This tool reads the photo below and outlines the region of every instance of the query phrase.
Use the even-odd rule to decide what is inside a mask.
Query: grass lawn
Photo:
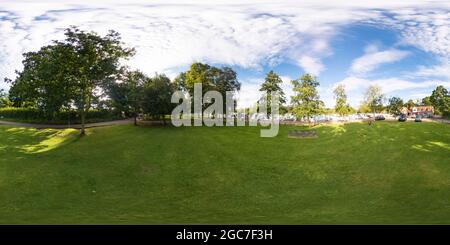
[[[89,129],[87,137],[79,138],[76,130],[41,130],[0,126],[0,223],[96,223],[158,224],[239,223],[300,224],[321,223],[450,223],[450,125],[427,123],[376,122],[372,126],[356,123],[337,126],[316,126],[319,137],[315,139],[293,139],[287,137],[288,130],[296,127],[281,127],[279,135],[274,138],[260,138],[258,127],[185,127],[181,128],[118,126]]]

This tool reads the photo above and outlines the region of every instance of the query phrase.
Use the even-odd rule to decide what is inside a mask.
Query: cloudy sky
[[[126,45],[136,48],[138,54],[126,64],[151,75],[155,72],[163,72],[172,77],[185,70],[194,61],[206,62],[218,66],[226,65],[235,69],[242,84],[240,99],[241,106],[247,106],[258,97],[258,89],[268,71],[272,69],[282,76],[284,82],[283,86],[287,95],[292,95],[290,81],[297,78],[306,72],[316,75],[321,84],[319,91],[327,106],[334,106],[332,88],[341,82],[346,85],[350,103],[354,106],[359,105],[364,91],[370,84],[378,84],[387,96],[399,96],[405,99],[421,98],[429,94],[438,84],[450,88],[450,1],[393,1],[389,0],[367,1],[287,1],[220,1],[186,0],[172,1],[64,0],[46,1],[0,0],[0,77],[15,78],[14,70],[21,70],[22,53],[35,50],[55,39],[63,39],[63,29],[73,25],[103,34],[112,29],[120,32]],[[0,81],[0,88],[8,89],[8,85]]]

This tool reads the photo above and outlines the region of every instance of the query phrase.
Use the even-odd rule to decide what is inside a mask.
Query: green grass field
[[[101,224],[105,223],[150,224],[209,224],[262,223],[266,224],[357,223],[450,223],[450,125],[427,123],[376,122],[373,126],[356,123],[337,126],[317,126],[318,139],[293,139],[287,137],[288,130],[295,127],[281,127],[279,135],[274,138],[260,138],[258,127],[186,127],[182,128],[118,126],[90,129],[87,136],[80,138],[75,130],[41,130],[0,126],[0,223]]]

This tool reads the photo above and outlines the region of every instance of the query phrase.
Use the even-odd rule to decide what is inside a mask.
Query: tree
[[[398,97],[392,97],[389,99],[389,103],[387,107],[389,113],[393,114],[393,115],[397,116],[401,114],[401,108],[402,108],[404,104],[402,99]]]
[[[186,80],[186,72],[182,72],[176,77],[175,77],[174,81],[174,85],[177,89],[178,90],[182,90],[187,91],[185,82]]]
[[[96,97],[95,90],[116,79],[122,70],[120,66],[120,60],[134,54],[134,49],[123,48],[119,33],[111,30],[104,38],[93,32],[84,32],[73,26],[65,30],[65,41],[55,41],[50,45],[43,47],[38,51],[24,54],[24,70],[18,74],[18,78],[12,83],[11,92],[11,97],[19,101],[29,101],[33,102],[50,116],[62,107],[75,106],[78,110],[82,123],[81,136],[85,134],[85,123],[86,115]]]
[[[177,86],[169,80],[168,76],[156,74],[153,78],[148,79],[144,87],[143,94],[143,99],[142,104],[144,113],[162,120],[166,125],[165,115],[170,114],[174,107],[174,104],[171,103],[171,97],[174,92]]]
[[[369,113],[371,112],[371,108],[364,102],[362,102],[359,107],[357,111],[360,113]]]
[[[382,110],[383,108],[383,104],[384,96],[381,91],[380,87],[376,85],[371,85],[367,90],[364,97],[364,103],[370,108],[371,108],[373,114]]]
[[[121,75],[121,82],[112,81],[107,87],[107,92],[112,102],[113,107],[121,113],[123,113],[128,117],[133,117],[135,127],[137,124],[137,117],[140,112],[142,112],[142,105],[144,84],[148,78],[140,71],[126,71],[122,77]]]
[[[339,84],[334,90],[333,92],[336,100],[335,109],[334,107],[335,112],[342,116],[348,115],[351,111],[351,107],[350,106],[347,102],[347,96],[345,92],[345,87],[343,84]]]
[[[188,92],[193,96],[194,88],[194,84],[198,83],[202,84],[202,89],[203,95],[209,91],[217,91],[222,94],[224,99],[227,91],[235,92],[240,90],[240,85],[241,85],[237,79],[237,75],[235,71],[228,67],[219,68],[205,64],[197,62],[192,64],[189,70],[180,74],[175,79],[175,83],[177,87],[183,90]],[[224,102],[224,113],[226,110]],[[202,105],[205,107],[208,105]]]
[[[73,90],[72,92],[74,104],[78,109],[81,119],[81,135],[85,134],[85,121],[86,115],[91,106],[91,102],[95,96],[94,92],[96,88],[104,86],[106,82],[115,79],[121,73],[120,64],[120,59],[129,57],[134,54],[134,49],[124,48],[121,41],[120,34],[114,31],[110,31],[106,36],[102,37],[94,32],[87,32],[80,30],[77,27],[73,26],[65,30],[66,39],[63,41],[55,42],[59,45],[66,47],[70,50],[69,54],[64,58],[66,59],[61,70],[67,70],[66,76],[71,83]]]
[[[432,106],[431,99],[430,101],[430,96],[427,96],[423,98],[421,102],[422,105],[427,106]]]
[[[266,74],[265,81],[261,86],[260,90],[258,91],[262,91],[266,93],[261,99],[261,100],[266,102],[267,103],[265,104],[270,105],[272,98],[271,99],[271,94],[272,92],[276,92],[279,96],[278,107],[281,108],[284,103],[286,103],[285,95],[281,87],[280,86],[283,82],[279,75],[275,73],[275,72],[271,70]],[[267,108],[267,114],[270,115],[271,113],[271,107],[269,106]]]
[[[291,97],[291,100],[293,108],[293,113],[298,117],[306,117],[310,124],[310,117],[321,113],[323,109],[324,103],[320,99],[317,89],[319,83],[316,78],[309,74],[306,74],[296,80],[291,81],[294,87],[293,90],[295,95]]]
[[[409,111],[411,111],[414,106],[415,108],[416,104],[412,99],[410,99],[403,105],[408,108]]]
[[[430,101],[433,106],[438,114],[446,116],[450,116],[450,96],[449,92],[444,86],[440,85],[434,90],[433,91],[430,97]]]
[[[35,52],[29,52],[24,54],[24,59],[22,62],[24,67],[21,72],[16,72],[18,76],[14,81],[6,80],[11,83],[10,94],[10,98],[15,105],[22,106],[25,104],[32,104],[43,112],[47,119],[53,119],[56,113],[63,107],[69,107],[71,97],[73,90],[69,70],[72,69],[66,62],[71,54],[69,47],[59,43],[46,46]]]
[[[11,101],[10,101],[7,93],[5,93],[3,89],[0,89],[0,108],[8,107],[12,105]]]

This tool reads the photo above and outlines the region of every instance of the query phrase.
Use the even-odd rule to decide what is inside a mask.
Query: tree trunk
[[[82,98],[80,107],[81,115],[81,128],[80,135],[83,136],[85,135],[85,127],[86,109],[86,103],[85,90],[83,90],[82,93]]]
[[[83,108],[81,115],[81,130],[80,135],[83,136],[85,135],[85,118],[86,116],[85,111]]]
[[[137,126],[137,117],[138,116],[134,115],[134,126]]]

